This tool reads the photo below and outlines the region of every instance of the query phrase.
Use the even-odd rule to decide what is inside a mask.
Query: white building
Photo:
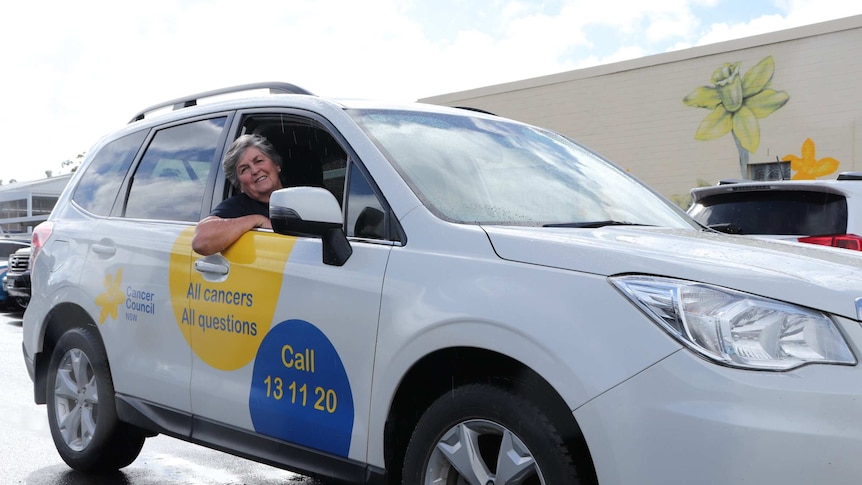
[[[4,185],[0,185],[0,228],[8,235],[29,239],[32,229],[47,218],[57,201],[59,196],[72,176],[67,174],[28,182],[18,182]]]
[[[841,172],[862,170],[862,15],[792,29],[579,70],[427,98],[419,101],[452,106],[469,106],[558,131],[599,152],[680,205],[685,205],[689,189],[702,183],[713,184],[721,178],[780,179],[834,178]]]

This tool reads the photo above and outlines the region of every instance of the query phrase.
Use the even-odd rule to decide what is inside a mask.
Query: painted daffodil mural
[[[774,72],[774,62],[771,55],[760,61],[743,75],[739,74],[741,62],[727,63],[714,71],[711,77],[712,86],[700,86],[686,96],[682,102],[688,106],[712,110],[699,125],[694,138],[703,141],[717,139],[731,132],[739,152],[740,170],[743,177],[747,177],[747,168],[750,154],[756,151],[760,143],[760,131],[759,120],[771,114],[786,104],[790,98],[786,92],[776,90],[770,87]]]
[[[840,163],[837,159],[830,157],[825,157],[818,160],[816,157],[816,150],[815,143],[808,137],[804,142],[801,149],[801,156],[797,156],[792,154],[786,155],[783,160],[791,162],[791,170],[795,172],[791,178],[795,180],[813,180],[819,177],[831,174],[837,171]]]

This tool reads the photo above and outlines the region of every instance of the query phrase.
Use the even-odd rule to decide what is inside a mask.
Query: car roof
[[[343,109],[357,108],[368,109],[406,109],[415,111],[460,113],[475,116],[491,116],[497,118],[494,114],[478,108],[470,107],[453,107],[420,103],[413,101],[389,101],[349,98],[330,98],[317,96],[305,89],[289,83],[274,82],[272,83],[257,83],[238,85],[189,95],[155,104],[136,113],[128,123],[133,124],[145,120],[171,121],[169,117],[185,118],[205,113],[243,108],[276,107],[282,104],[295,104],[327,105]]]
[[[198,116],[205,116],[221,112],[249,109],[274,109],[283,108],[306,109],[328,116],[335,116],[336,112],[352,109],[402,110],[420,112],[458,114],[475,118],[485,118],[525,125],[525,123],[495,115],[484,110],[467,106],[454,107],[421,103],[413,101],[394,101],[348,98],[330,98],[320,97],[292,84],[276,82],[245,84],[194,94],[155,104],[136,113],[127,124],[105,133],[93,143],[87,153],[92,154],[98,152],[101,146],[131,133],[169,123],[178,122]]]
[[[135,113],[127,124],[102,136],[93,146],[90,152],[95,152],[98,146],[110,140],[121,137],[130,132],[172,122],[223,111],[260,108],[264,109],[284,107],[297,108],[307,108],[324,114],[351,109],[406,110],[424,112],[459,114],[475,117],[486,117],[523,124],[515,120],[506,119],[480,109],[466,106],[462,107],[453,107],[406,101],[386,101],[368,99],[320,97],[305,89],[289,83],[277,82],[265,82],[238,85],[189,95],[156,104]]]

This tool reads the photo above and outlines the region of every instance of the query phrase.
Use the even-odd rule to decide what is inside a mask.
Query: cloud
[[[566,0],[529,1],[525,0],[366,0],[251,0],[240,4],[232,0],[154,0],[129,4],[105,0],[70,2],[47,0],[39,3],[14,2],[6,6],[0,40],[8,69],[0,99],[9,114],[0,121],[0,129],[10,141],[0,178],[33,179],[85,150],[102,135],[126,123],[135,112],[166,99],[240,83],[274,80],[292,82],[323,96],[378,98],[412,101],[424,97],[519,80],[804,24],[862,13],[862,5],[842,0],[624,0],[597,2]]]

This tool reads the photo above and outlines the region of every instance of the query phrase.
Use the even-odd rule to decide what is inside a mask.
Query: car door
[[[189,306],[194,325],[193,338],[196,358],[192,375],[192,405],[195,416],[331,454],[361,460],[365,458],[372,373],[383,277],[392,242],[382,236],[354,240],[352,257],[341,267],[323,264],[321,239],[283,236],[267,230],[251,231],[221,254],[195,257]],[[343,199],[347,167],[352,166],[346,153],[322,161],[313,182],[328,187],[339,200]],[[306,134],[283,124],[281,119],[278,133],[286,133],[289,142],[301,147],[330,135],[321,127]],[[383,212],[383,206],[359,171],[346,196],[346,205],[361,194],[351,187],[365,187],[362,203]],[[284,172],[300,172],[284,154]],[[304,130],[321,122],[313,120],[296,121]],[[308,153],[286,148],[284,153],[303,153],[302,164],[308,160]],[[334,148],[328,144],[328,155]]]
[[[176,411],[187,412],[191,410],[189,391],[191,368],[191,346],[187,327],[181,321],[183,313],[187,312],[185,296],[189,281],[190,253],[182,242],[200,216],[203,198],[213,164],[217,163],[227,118],[220,116],[170,126],[155,130],[145,147],[144,153],[128,178],[113,217],[98,220],[92,235],[92,246],[87,267],[97,294],[95,301],[99,308],[98,323],[108,350],[116,393]]]

